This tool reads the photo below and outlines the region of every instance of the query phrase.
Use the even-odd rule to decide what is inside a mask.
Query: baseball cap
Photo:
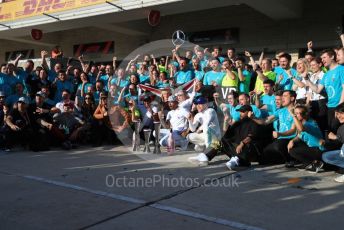
[[[39,96],[44,97],[45,95],[42,91],[38,91],[36,94],[36,96]]]
[[[207,103],[207,99],[203,97],[197,97],[199,98],[195,98],[193,102],[195,102],[193,103],[197,105],[198,104],[206,104]]]
[[[19,102],[23,103],[28,104],[28,103],[25,97],[20,97],[17,102]]]
[[[176,97],[172,95],[170,97],[169,95],[168,102],[173,102],[177,101]]]
[[[241,112],[245,112],[252,111],[252,107],[249,105],[245,105],[241,106],[238,110],[237,108],[236,111]]]
[[[151,97],[149,95],[145,95],[142,100],[143,101],[151,102],[149,101],[151,101]]]
[[[0,97],[5,97],[5,93],[2,91],[0,91]]]

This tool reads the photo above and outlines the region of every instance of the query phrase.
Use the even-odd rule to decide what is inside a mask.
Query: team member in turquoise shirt
[[[193,79],[193,76],[192,71],[187,68],[188,67],[187,64],[186,59],[182,58],[180,58],[179,65],[179,71],[176,72],[174,76],[175,80],[178,85],[181,85]]]
[[[113,68],[114,67],[110,65],[106,65],[105,70],[105,74],[104,74],[99,77],[99,81],[100,80],[103,82],[104,88],[106,91],[109,91],[109,84],[108,84],[110,77],[112,80],[114,73]]]
[[[88,75],[84,72],[83,71],[80,75],[80,78],[82,83],[79,84],[77,88],[76,96],[79,97],[79,100],[83,100],[83,95],[87,93],[88,93],[88,88],[93,87],[93,85],[92,84],[88,82]]]
[[[249,95],[244,93],[241,93],[239,96],[239,103],[232,112],[231,116],[233,120],[234,121],[236,122],[240,120],[240,113],[238,110],[244,105],[249,105],[251,106],[254,117],[259,119],[262,118],[262,114],[260,109],[256,106],[254,105],[250,105],[250,99]]]
[[[74,88],[73,84],[69,81],[68,82],[66,74],[64,71],[60,71],[59,74],[58,78],[56,78],[54,82],[53,81],[52,86],[56,88],[55,94],[55,98],[54,99],[56,103],[62,100],[62,94],[63,90],[68,90],[72,95],[74,92]]]
[[[237,58],[237,59],[235,62],[238,73],[239,81],[239,92],[244,93],[249,93],[250,89],[250,85],[252,74],[244,68],[245,60],[244,58]]]
[[[6,74],[0,73],[0,91],[4,92],[5,95],[8,96],[12,94],[12,86],[10,86],[14,84],[9,83],[9,79],[10,79]]]
[[[287,90],[282,93],[282,104],[283,108],[279,109],[275,114],[270,116],[264,120],[260,120],[255,118],[252,119],[259,124],[266,125],[271,123],[278,118],[279,124],[278,131],[273,131],[273,137],[276,139],[264,149],[260,160],[262,164],[269,163],[279,163],[286,162],[286,167],[293,167],[292,159],[289,154],[287,147],[290,140],[296,136],[296,130],[293,126],[294,121],[292,114],[288,111],[293,108],[294,102],[295,104],[296,95],[295,91]]]
[[[328,49],[321,52],[321,58],[323,63],[325,67],[329,69],[324,75],[320,81],[318,85],[314,85],[309,79],[306,79],[306,84],[316,93],[320,93],[324,88],[326,92],[328,97],[328,105],[327,103],[328,111],[328,128],[330,132],[336,133],[339,126],[340,125],[338,120],[335,116],[335,108],[344,101],[344,89],[343,91],[344,83],[344,66],[336,64],[336,53],[332,49]]]
[[[149,75],[146,75],[140,74],[139,77],[140,84],[144,84],[149,82],[150,79]]]
[[[309,118],[308,108],[304,105],[297,105],[294,110],[291,110],[290,113],[292,113],[294,121],[294,125],[298,131],[299,135],[290,141],[288,145],[288,150],[290,155],[294,158],[303,163],[305,168],[309,168],[310,171],[316,173],[323,167],[322,156],[322,152],[324,149],[324,142],[321,130],[315,121]]]
[[[30,101],[30,100],[24,93],[24,87],[22,83],[21,82],[17,82],[15,86],[15,94],[13,94],[7,97],[6,100],[6,104],[9,105],[10,108],[12,108],[13,104],[17,102],[19,98],[24,97],[28,100],[26,101]]]
[[[21,69],[17,67],[17,63],[15,63],[15,73],[18,80],[20,82],[24,85],[24,93],[27,94],[30,92],[30,89],[28,84],[27,86],[28,78],[32,78],[33,74],[34,74],[33,69],[34,71],[34,64],[32,60],[27,60],[24,67],[24,70]]]
[[[275,99],[275,107],[273,107],[273,111],[271,115],[272,115],[278,112],[282,107],[282,96],[283,92],[282,91],[278,91],[274,93]],[[280,130],[279,129],[279,121],[277,118],[273,123],[273,129],[276,131]]]
[[[197,80],[202,81],[205,73],[204,72],[202,69],[200,64],[200,60],[196,57],[192,59],[192,65],[194,74],[196,79],[199,79]]]
[[[279,56],[279,66],[275,67],[274,71],[276,74],[276,82],[281,90],[292,90],[293,83],[294,83],[292,79],[287,73],[288,72],[285,72],[290,70],[290,74],[294,77],[297,77],[297,71],[294,69],[290,67],[291,56],[289,54],[285,53]]]
[[[117,72],[117,76],[114,78],[112,78],[110,83],[111,85],[116,84],[121,90],[124,86],[125,88],[129,83],[129,81],[127,77],[125,77],[125,72],[123,68],[119,68]]]
[[[263,82],[264,93],[261,97],[260,94],[260,92],[257,92],[256,97],[256,106],[260,108],[260,109],[264,111],[263,113],[266,114],[266,112],[269,116],[272,115],[273,115],[276,110],[275,96],[273,90],[274,85],[274,81],[268,79]]]
[[[218,60],[214,58],[214,59],[211,60],[210,63],[212,69],[213,70],[208,72],[204,75],[203,84],[206,85],[212,85],[216,84],[217,85],[221,85],[223,77],[225,76],[225,73],[223,72],[221,72],[219,62]]]
[[[221,56],[222,48],[217,46],[216,46],[214,47],[213,48],[213,54],[212,52],[213,58],[216,58],[220,63],[221,65],[225,59],[225,58]]]
[[[197,57],[199,61],[200,66],[202,71],[204,70],[204,68],[208,66],[208,61],[207,56],[205,56],[203,51],[198,47],[200,46],[195,46],[195,54],[196,54],[195,58]]]

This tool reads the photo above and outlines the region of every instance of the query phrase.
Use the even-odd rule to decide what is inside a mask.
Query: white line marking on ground
[[[262,230],[264,229],[252,226],[251,226],[237,222],[225,219],[213,217],[198,213],[181,209],[168,206],[159,204],[153,204],[148,206],[151,207],[161,210],[163,210],[182,215],[192,217],[198,219],[204,220],[231,227],[242,230]]]
[[[147,206],[153,208],[160,210],[171,212],[177,214],[194,218],[218,224],[235,228],[241,230],[264,230],[261,228],[252,226],[244,224],[238,222],[225,219],[213,217],[198,213],[181,209],[175,208],[170,206],[162,205],[157,203],[153,204]],[[145,204],[149,202],[142,200],[126,196],[115,194],[97,190],[90,189],[76,185],[66,183],[52,180],[39,177],[35,176],[23,175],[17,175],[20,177],[32,180],[54,185],[79,191],[87,192],[93,194],[102,196],[117,200],[125,201],[130,203],[139,204]]]
[[[136,204],[144,204],[148,202],[134,198],[115,194],[102,191],[94,190],[79,186],[51,180],[38,177],[34,176],[21,176],[24,178],[42,182],[44,183],[51,184],[58,186],[86,192],[102,196],[108,197],[114,199],[128,202]]]

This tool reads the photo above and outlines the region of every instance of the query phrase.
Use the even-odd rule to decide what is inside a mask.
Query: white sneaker
[[[204,146],[197,145],[196,144],[194,148],[196,152],[203,152],[204,150]]]
[[[340,176],[335,178],[334,180],[339,183],[344,183],[344,175],[342,175]]]
[[[208,158],[204,153],[200,153],[200,154],[194,157],[190,157],[189,156],[188,161],[192,163],[197,164],[200,166],[204,166],[208,165]]]
[[[226,166],[229,170],[233,170],[233,168],[239,166],[239,158],[236,156],[232,157],[226,164]]]

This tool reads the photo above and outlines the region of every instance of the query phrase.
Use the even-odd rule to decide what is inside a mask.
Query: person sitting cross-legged
[[[211,108],[208,108],[207,100],[203,97],[199,97],[194,100],[194,105],[196,106],[198,113],[193,117],[191,113],[188,117],[189,121],[189,128],[193,133],[188,134],[187,138],[191,143],[195,144],[195,150],[197,151],[201,150],[206,149],[205,152],[213,151],[213,149],[216,149],[219,144],[221,132],[219,123],[217,115],[215,110]],[[200,165],[207,165],[209,160],[209,159],[205,153],[200,153],[198,156],[189,158],[189,161],[198,163]]]
[[[7,125],[7,129],[5,133],[5,141],[6,139],[5,147],[5,151],[11,151],[11,148],[16,144],[20,144],[24,147],[31,145],[33,136],[33,126],[34,120],[31,114],[29,114],[27,109],[28,105],[27,99],[21,96],[15,104],[16,105],[11,111],[5,119],[5,124]]]
[[[292,158],[296,159],[303,164],[300,169],[309,170],[310,173],[316,173],[322,168],[324,164],[321,160],[322,153],[324,149],[325,142],[322,137],[322,133],[318,125],[314,120],[309,118],[308,108],[304,105],[296,105],[294,109],[290,110],[290,113],[293,115],[294,123],[293,125],[296,127],[298,134],[296,137],[289,141],[288,147],[288,151]]]
[[[73,113],[73,109],[74,105],[70,103],[67,103],[63,105],[63,112],[54,115],[53,118],[54,125],[58,127],[58,129],[53,129],[53,136],[59,140],[62,144],[62,148],[67,150],[72,148],[75,145],[78,134],[80,131],[80,129],[84,123],[80,118],[76,117]]]
[[[175,145],[181,147],[181,150],[186,150],[189,142],[188,141],[185,137],[184,135],[187,131],[188,127],[188,122],[187,117],[189,114],[185,109],[178,107],[178,102],[176,97],[171,95],[168,99],[168,103],[169,107],[171,110],[167,113],[166,120],[167,121],[164,120],[163,113],[159,111],[159,117],[161,122],[164,129],[161,129],[160,132],[161,137],[159,142],[161,146],[166,146],[168,145],[169,129],[172,129],[172,134],[175,141]]]

